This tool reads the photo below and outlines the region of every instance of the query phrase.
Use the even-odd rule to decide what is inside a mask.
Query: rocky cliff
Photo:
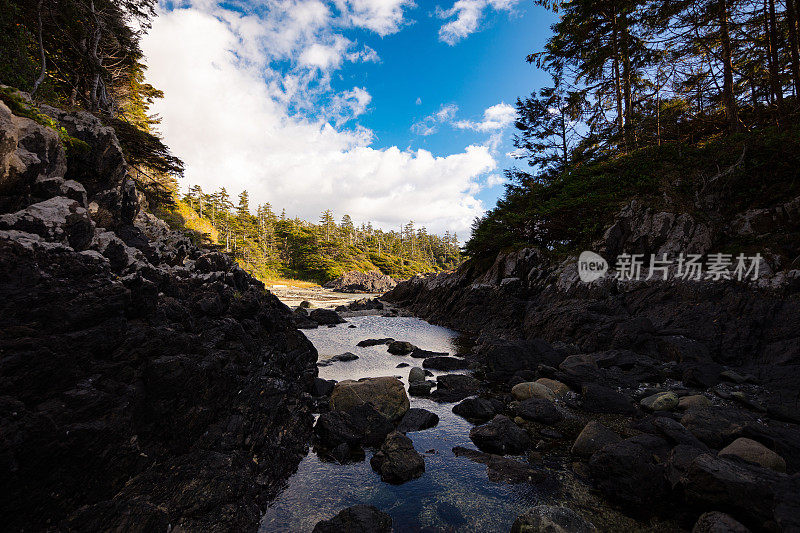
[[[590,353],[613,349],[626,349],[663,361],[675,362],[679,370],[700,363],[714,363],[740,368],[756,377],[775,394],[775,403],[800,407],[800,257],[792,262],[785,259],[787,250],[758,249],[762,256],[758,280],[685,281],[674,278],[674,267],[668,280],[645,280],[649,255],[703,254],[720,252],[721,242],[730,243],[733,237],[757,243],[776,242],[775,236],[795,234],[800,226],[800,198],[781,206],[741,213],[732,220],[708,218],[702,222],[689,213],[660,211],[634,201],[626,206],[592,249],[604,256],[613,270],[618,253],[645,254],[641,281],[619,281],[610,273],[593,283],[584,283],[578,278],[577,257],[557,258],[532,248],[500,254],[491,266],[482,268],[473,260],[455,272],[418,276],[397,286],[384,297],[388,300],[406,306],[423,318],[489,339],[494,337],[542,339],[571,353]],[[796,246],[788,254],[797,253]]]
[[[89,114],[42,107],[68,135],[89,146],[66,154],[57,131],[15,114],[0,101],[0,495],[3,530],[254,531],[266,503],[304,456],[313,421],[305,399],[316,374],[316,349],[292,325],[290,310],[222,253],[196,247],[190,239],[145,211],[113,130]]]

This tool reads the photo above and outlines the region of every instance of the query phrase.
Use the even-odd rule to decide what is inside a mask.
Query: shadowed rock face
[[[12,117],[0,103],[0,160],[6,162],[0,196],[0,489],[0,513],[8,530],[39,529],[166,531],[170,525],[188,531],[255,530],[261,509],[305,454],[313,420],[304,398],[316,375],[316,349],[292,326],[290,310],[223,254],[195,248],[188,239],[140,208],[114,133],[89,115],[51,111],[72,134],[85,140],[93,151],[63,166],[64,150],[51,142],[46,129]],[[38,155],[43,165],[23,164],[25,154]],[[59,186],[33,188],[45,178]],[[87,181],[85,187],[65,177]]]

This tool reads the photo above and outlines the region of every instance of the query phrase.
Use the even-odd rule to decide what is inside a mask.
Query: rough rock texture
[[[114,132],[90,115],[47,109],[73,135],[87,142],[91,150],[66,158],[55,132],[13,115],[0,102],[0,333],[0,501],[4,530],[163,531],[255,530],[263,507],[305,454],[313,420],[305,398],[315,379],[316,349],[292,326],[289,310],[225,255],[194,247],[186,237],[141,209]]]
[[[361,505],[357,505],[345,509],[341,511],[334,517],[328,520],[324,520],[317,523],[312,533],[391,533],[392,529],[392,520],[389,515],[379,510],[373,506]]]
[[[401,484],[421,476],[425,470],[424,458],[414,449],[411,439],[399,432],[395,431],[389,434],[379,450],[371,459],[370,463],[373,469],[380,474],[383,481],[394,484]]]
[[[487,423],[473,428],[470,432],[470,438],[480,450],[500,455],[510,454],[515,455],[524,452],[530,445],[530,438],[525,430],[516,425],[511,419],[502,415],[497,415]]]
[[[383,293],[392,289],[397,285],[396,281],[390,277],[377,271],[371,271],[366,273],[355,271],[350,271],[335,279],[325,284],[324,287],[340,292],[351,293]]]
[[[455,272],[420,275],[401,283],[383,297],[388,301],[408,308],[417,315],[435,323],[491,337],[525,339],[489,345],[477,353],[478,359],[485,359],[487,376],[504,382],[524,367],[535,371],[540,363],[556,368],[566,354],[547,362],[553,351],[533,346],[513,348],[523,342],[569,343],[579,353],[589,354],[621,348],[657,361],[709,362],[735,367],[741,375],[751,374],[774,393],[771,402],[800,407],[800,270],[796,266],[771,264],[762,260],[759,279],[745,283],[733,280],[692,282],[679,280],[619,281],[610,274],[591,284],[581,282],[577,274],[576,256],[559,262],[532,248],[500,254],[490,266],[479,261],[468,262]],[[664,254],[717,252],[723,245],[721,240],[733,230],[726,219],[713,228],[685,213],[653,211],[635,203],[621,210],[616,221],[592,248],[606,257],[613,267],[618,253]],[[780,209],[796,227],[800,221],[798,209]],[[559,376],[547,376],[579,388]],[[709,377],[717,381],[721,368]],[[515,277],[519,283],[502,283]],[[522,352],[514,358],[510,351]]]
[[[596,452],[603,449],[605,446],[619,442],[621,439],[617,434],[603,425],[599,422],[591,420],[584,428],[575,440],[571,450],[573,454],[585,457],[589,457]]]
[[[392,377],[379,377],[375,378],[363,378],[357,381],[351,380],[345,380],[336,384],[331,395],[330,404],[332,410],[346,411],[353,407],[367,403],[371,403],[378,411],[390,420],[395,421],[400,420],[409,409],[410,403],[403,384],[399,379]]]
[[[565,507],[559,507],[542,505],[530,509],[516,519],[511,529],[511,533],[536,533],[540,532],[555,533],[595,533],[597,529],[573,510]]]

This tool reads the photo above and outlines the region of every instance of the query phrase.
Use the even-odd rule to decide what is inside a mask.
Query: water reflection
[[[323,461],[312,451],[301,463],[296,474],[287,482],[287,486],[266,511],[261,524],[261,531],[309,532],[319,520],[330,518],[343,508],[357,504],[370,504],[392,515],[395,531],[508,531],[517,515],[541,499],[536,486],[526,484],[514,485],[489,482],[485,466],[456,456],[451,452],[454,446],[474,447],[468,437],[471,424],[452,413],[452,403],[439,404],[427,399],[411,398],[412,406],[425,408],[438,414],[440,422],[436,428],[408,434],[418,451],[425,454],[426,471],[422,477],[398,486],[383,483],[368,465],[374,450],[368,449],[365,461],[346,465]],[[464,348],[456,332],[409,317],[388,318],[369,316],[350,319],[357,328],[349,328],[348,324],[305,332],[320,353],[321,359],[349,351],[359,356],[359,360],[335,363],[320,369],[320,377],[339,380],[390,375],[399,376],[406,384],[409,368],[395,368],[401,361],[419,367],[422,360],[388,354],[385,346],[358,348],[355,344],[362,339],[386,337],[408,341],[426,350],[461,353]]]

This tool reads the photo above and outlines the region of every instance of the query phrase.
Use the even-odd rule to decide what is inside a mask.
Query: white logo
[[[603,257],[596,253],[589,251],[583,251],[578,258],[578,273],[581,280],[586,283],[589,283],[602,277],[608,271],[608,263]]]

